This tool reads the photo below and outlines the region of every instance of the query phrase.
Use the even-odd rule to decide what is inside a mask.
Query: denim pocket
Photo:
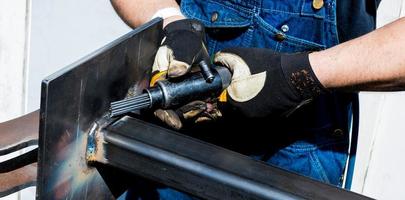
[[[325,0],[324,5],[318,9],[313,8],[313,0],[301,0],[299,1],[288,1],[269,3],[262,10],[258,18],[258,23],[268,34],[275,35],[282,35],[284,39],[278,43],[277,51],[286,52],[321,50],[336,45],[338,42],[335,17],[335,10],[336,5],[334,0]]]
[[[313,24],[306,26],[299,23],[304,21],[309,21],[307,19],[302,20],[302,18],[294,16],[288,16],[291,14],[280,14],[284,17],[278,17],[276,20],[274,15],[272,15],[271,19],[266,19],[261,17],[257,17],[257,23],[260,28],[259,30],[263,31],[265,33],[262,35],[267,35],[269,39],[277,43],[276,50],[282,52],[289,52],[312,51],[316,51],[321,50],[326,48],[325,36],[323,27],[318,27]],[[281,35],[282,39],[277,39],[277,35]],[[317,21],[317,19],[311,19],[310,21],[314,20]]]
[[[235,6],[237,5],[220,3],[216,1],[208,0],[183,0],[181,3],[181,10],[186,17],[196,19],[202,22],[206,28],[207,46],[208,50],[211,55],[225,48],[246,46],[243,41],[246,41],[245,32],[251,24],[251,16],[248,11],[243,8]]]
[[[203,23],[207,28],[226,28],[245,27],[250,25],[250,15],[248,11],[243,11],[242,9],[232,5],[232,4],[227,5],[220,3],[216,1],[208,0],[183,0],[181,3],[181,10],[184,15],[189,18],[197,19]]]

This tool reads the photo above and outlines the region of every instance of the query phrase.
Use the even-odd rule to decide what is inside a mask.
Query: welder
[[[404,45],[398,44],[398,40],[405,41],[405,37],[400,34],[404,27],[404,19],[382,29],[350,42],[346,41],[359,37],[375,29],[375,20],[379,0],[360,0],[356,1],[344,0],[303,0],[299,1],[255,0],[242,1],[236,0],[182,0],[181,2],[157,0],[112,0],[114,7],[128,25],[135,27],[156,17],[164,18],[164,38],[154,60],[152,86],[158,79],[175,78],[187,75],[195,64],[201,60],[201,49],[206,49],[216,65],[228,67],[232,74],[232,82],[225,92],[218,98],[207,101],[195,101],[174,110],[166,109],[155,110],[155,115],[173,129],[182,129],[193,123],[221,120],[223,131],[216,131],[215,135],[209,135],[219,140],[228,147],[273,165],[331,184],[342,186],[344,173],[348,159],[349,137],[352,112],[352,107],[356,105],[357,94],[342,92],[341,88],[351,91],[366,90],[393,90],[403,86],[402,60],[401,51]],[[155,188],[150,186],[151,193],[139,192],[139,197],[152,194],[162,199],[190,199],[189,195],[164,187]],[[389,51],[393,57],[383,64],[377,59],[382,53]],[[391,47],[397,47],[398,51],[390,52]],[[383,39],[388,46],[380,45]],[[369,56],[365,57],[363,52],[369,52]],[[392,36],[386,37],[387,31]],[[250,131],[245,130],[248,125]]]

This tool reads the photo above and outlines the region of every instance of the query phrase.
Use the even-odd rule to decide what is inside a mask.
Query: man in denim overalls
[[[173,1],[138,1],[134,4],[129,1],[114,0],[113,4],[126,22],[133,27],[143,23],[154,17],[164,17],[166,39],[157,53],[154,66],[154,72],[166,71],[169,77],[181,76],[187,72],[195,60],[197,49],[206,47],[211,56],[218,52],[225,53],[225,57],[217,54],[215,61],[224,65],[239,59],[244,60],[251,68],[254,59],[276,55],[270,63],[278,62],[278,53],[310,52],[326,49],[345,41],[367,33],[375,28],[375,14],[379,2],[374,0],[339,1],[333,0],[184,0],[180,2],[181,13],[177,10],[178,4]],[[228,101],[235,109],[224,106],[221,113],[216,109],[217,103],[211,104],[192,103],[178,110],[157,110],[156,115],[170,126],[177,129],[183,128],[188,121],[198,122],[221,118],[213,128],[211,123],[191,131],[195,136],[248,155],[268,163],[333,185],[342,186],[344,173],[348,157],[350,125],[352,113],[351,108],[357,99],[357,95],[326,91],[323,87],[303,88],[304,92],[315,93],[317,97],[296,105],[293,110],[283,110],[285,99],[272,99],[280,107],[266,111],[270,106],[260,106],[264,101],[255,101],[260,94],[244,94],[240,98],[228,91]],[[154,186],[147,186],[139,193],[132,193],[133,197],[172,199],[190,199],[189,195],[167,188],[161,187],[156,190]],[[234,49],[237,47],[255,47],[271,49],[272,52],[254,49]],[[269,81],[273,77],[267,77],[247,85],[260,85],[261,80]],[[227,53],[236,54],[238,58],[227,60]],[[183,30],[189,26],[193,29],[186,34]],[[295,63],[302,58],[292,58],[290,63]],[[250,86],[246,86],[250,92],[258,89]],[[201,32],[196,25],[206,27]],[[190,117],[183,117],[190,113],[197,113]],[[316,84],[318,80],[313,80],[309,85]],[[202,108],[203,112],[191,112]],[[192,19],[184,22],[183,18]],[[246,105],[250,100],[253,105]],[[252,75],[255,70],[250,68]],[[262,85],[259,90],[267,87]],[[280,115],[273,115],[280,111]],[[272,96],[282,95],[276,93]],[[309,79],[306,75],[303,79]],[[301,89],[299,84],[296,88]]]

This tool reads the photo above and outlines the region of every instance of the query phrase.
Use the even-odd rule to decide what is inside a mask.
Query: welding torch
[[[152,109],[161,108],[165,109],[174,108],[196,100],[205,100],[212,97],[218,97],[224,89],[228,87],[231,81],[231,72],[225,67],[219,66],[211,67],[209,63],[205,60],[203,60],[198,64],[201,70],[197,72],[191,73],[180,78],[163,80],[157,81],[157,85],[144,90],[142,94],[110,103],[110,116],[113,117],[137,110],[146,109]]]

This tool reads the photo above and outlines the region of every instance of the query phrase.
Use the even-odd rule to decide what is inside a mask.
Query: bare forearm
[[[179,8],[179,7],[175,0],[110,0],[113,6],[119,15],[127,24],[133,28],[138,26],[150,20],[153,15],[159,10],[164,8],[173,7]],[[166,24],[170,22],[175,20],[185,18],[181,16],[174,16],[169,18],[165,19],[164,23]]]
[[[310,61],[313,69],[320,82],[327,88],[341,88],[352,91],[369,90],[405,90],[405,18],[402,18],[373,32],[361,37],[326,50],[310,54]]]

